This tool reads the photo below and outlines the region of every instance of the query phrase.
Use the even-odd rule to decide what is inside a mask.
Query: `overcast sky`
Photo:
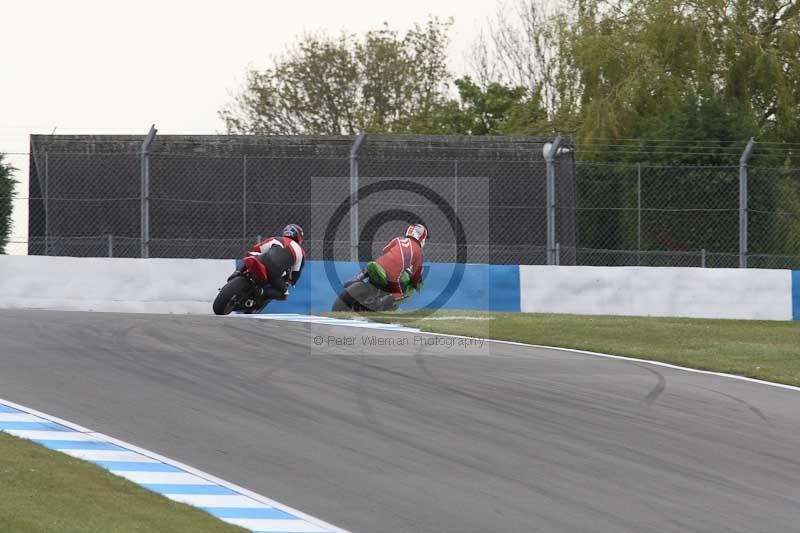
[[[465,69],[464,58],[477,33],[495,12],[498,0],[388,0],[229,0],[212,2],[199,0],[137,0],[129,3],[115,0],[0,0],[0,152],[27,152],[29,133],[114,133],[144,134],[153,122],[161,133],[214,133],[223,131],[216,111],[230,100],[230,92],[240,87],[249,68],[263,68],[304,32],[322,30],[334,34],[344,30],[358,34],[387,22],[394,29],[404,31],[415,22],[424,22],[429,15],[455,19],[450,50],[451,68],[458,74]],[[26,234],[24,202],[18,201],[13,240],[24,240]],[[27,158],[11,156],[22,182],[20,196],[27,195]],[[10,247],[9,252],[24,248]]]

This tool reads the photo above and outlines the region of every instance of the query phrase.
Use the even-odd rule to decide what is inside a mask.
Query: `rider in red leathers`
[[[287,284],[296,285],[304,268],[306,253],[302,247],[304,237],[302,228],[296,224],[289,224],[284,229],[281,237],[269,237],[254,245],[251,250],[250,256],[245,258],[243,267],[253,274],[262,282],[259,288],[261,293],[257,296],[272,300],[286,300],[288,296],[288,289]],[[231,277],[239,274],[238,270]]]
[[[421,289],[423,282],[422,278],[423,266],[423,251],[428,235],[428,230],[421,224],[412,224],[407,229],[404,237],[398,237],[390,241],[383,249],[382,255],[374,261],[369,263],[366,268],[353,279],[345,283],[345,287],[369,277],[370,281],[374,283],[389,293],[382,300],[381,307],[391,308],[397,302],[410,296],[415,291]]]

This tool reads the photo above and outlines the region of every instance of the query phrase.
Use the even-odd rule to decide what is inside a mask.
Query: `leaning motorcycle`
[[[258,313],[269,303],[269,299],[263,297],[261,288],[268,280],[265,266],[256,256],[252,255],[244,258],[242,266],[228,278],[227,283],[221,288],[213,304],[213,310],[216,315],[225,315],[235,312],[250,314]]]
[[[395,310],[403,300],[407,299],[414,291],[409,288],[410,282],[410,275],[404,271],[400,281],[406,295],[403,299],[387,298],[391,294],[388,289],[388,282],[384,269],[375,262],[368,262],[366,270],[366,276],[361,280],[352,283],[344,288],[332,305],[332,312],[348,311],[363,312],[383,312]]]

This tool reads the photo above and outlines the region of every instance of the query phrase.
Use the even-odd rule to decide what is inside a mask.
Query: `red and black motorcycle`
[[[251,255],[244,258],[242,266],[229,277],[226,284],[221,288],[213,304],[213,310],[216,315],[225,315],[235,312],[250,314],[258,313],[271,301],[264,297],[262,288],[268,283],[267,270],[257,255]]]

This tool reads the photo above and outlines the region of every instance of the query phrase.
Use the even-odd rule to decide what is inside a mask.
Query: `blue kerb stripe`
[[[792,312],[794,320],[800,320],[800,271],[792,271]]]
[[[49,448],[59,450],[69,449],[86,450],[102,450],[129,451],[124,448],[107,442],[95,441],[73,441],[53,440],[35,439],[36,442]]]
[[[202,508],[207,512],[219,518],[261,519],[293,519],[300,520],[300,518],[279,509],[273,508],[212,508]]]
[[[143,488],[162,494],[186,494],[209,495],[237,495],[238,493],[224,487],[215,485],[190,485],[168,484],[140,484]]]
[[[74,432],[73,430],[57,424],[43,421],[44,422],[0,422],[0,430],[25,430],[48,431]]]
[[[4,404],[0,404],[0,413],[20,413],[21,411],[5,405]]]
[[[119,461],[108,461],[96,460],[91,462],[111,471],[130,471],[153,472],[184,472],[182,470],[167,464],[159,463],[150,463]]]

